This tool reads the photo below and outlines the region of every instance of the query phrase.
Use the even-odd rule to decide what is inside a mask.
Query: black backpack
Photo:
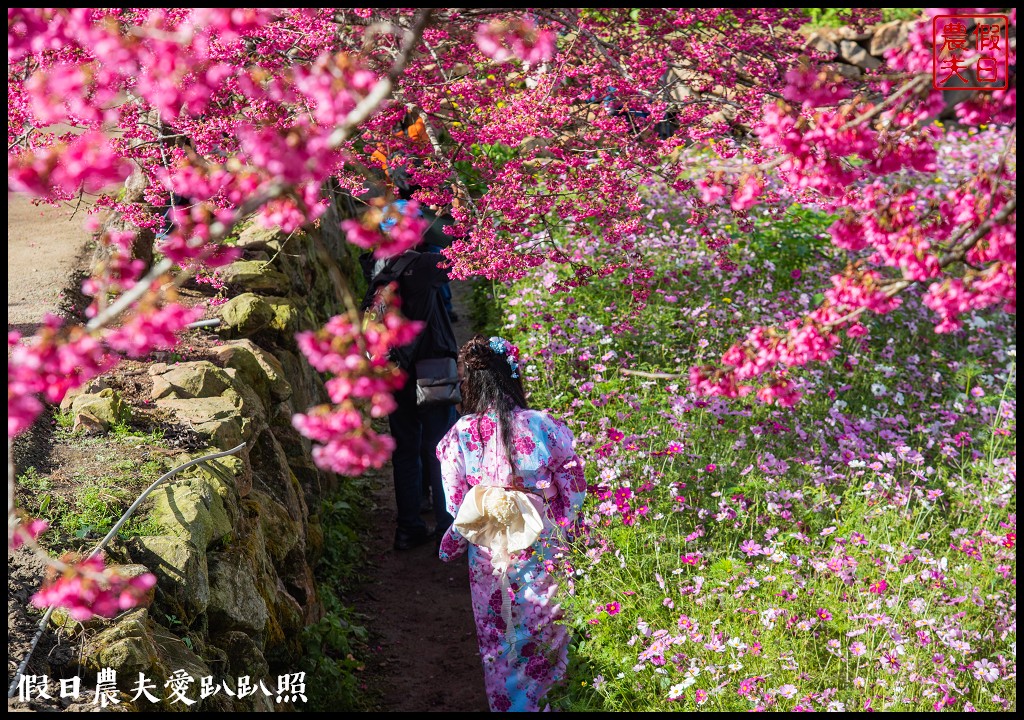
[[[426,326],[414,342],[409,345],[392,349],[391,358],[399,367],[408,372],[413,369],[417,362],[429,358],[446,357],[457,358],[458,346],[450,320],[444,306],[439,285],[430,290],[425,320]],[[368,277],[368,287],[361,306],[362,312],[371,317],[383,317],[384,309],[377,297],[379,290],[393,282],[398,283],[400,298],[402,291],[402,276],[419,258],[420,252],[409,250],[399,256],[390,259],[382,265],[374,262],[371,253],[364,253],[360,260],[364,275]]]
[[[360,255],[359,262],[368,286],[360,307],[363,312],[378,312],[377,301],[377,293],[384,287],[393,282],[398,282],[401,276],[415,261],[420,253],[410,250],[398,257],[389,259],[383,266],[375,269],[376,263],[371,253],[367,252]]]

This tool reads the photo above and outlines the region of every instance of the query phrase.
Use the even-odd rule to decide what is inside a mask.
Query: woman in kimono
[[[461,348],[458,361],[462,383],[462,417],[437,445],[448,512],[461,518],[460,508],[478,485],[524,491],[537,512],[525,505],[537,520],[536,541],[524,549],[507,553],[469,542],[458,518],[441,539],[438,556],[447,562],[468,552],[472,602],[491,711],[537,711],[548,689],[565,674],[569,638],[556,599],[557,588],[554,564],[585,497],[586,485],[581,462],[573,450],[573,435],[566,425],[545,412],[528,409],[520,375],[517,349],[502,338],[476,336]]]

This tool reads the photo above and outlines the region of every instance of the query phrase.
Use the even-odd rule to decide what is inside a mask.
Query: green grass
[[[106,435],[88,436],[71,432],[72,415],[58,411],[53,414],[57,424],[53,454],[54,471],[42,474],[36,467],[28,467],[17,478],[18,504],[28,515],[46,520],[50,527],[39,540],[48,551],[80,549],[106,534],[145,488],[170,468],[170,458],[164,455],[162,432],[137,427],[127,423],[116,423]],[[133,536],[160,534],[160,529],[147,517],[144,505],[118,530],[118,537],[125,539]]]
[[[808,18],[808,25],[809,29],[830,28],[837,28],[850,24],[850,13],[853,8],[807,8],[803,11]],[[882,23],[896,20],[911,21],[920,19],[923,13],[924,8],[881,8]]]
[[[362,539],[366,534],[371,498],[367,478],[345,478],[340,488],[321,504],[319,519],[323,534],[323,554],[315,569],[318,594],[325,609],[324,618],[303,629],[301,640],[304,650],[299,668],[317,681],[307,685],[310,711],[366,711],[371,700],[360,685],[359,676],[370,650],[367,644],[369,636],[364,624],[365,620],[339,599],[350,585],[360,579],[365,570],[366,552]]]

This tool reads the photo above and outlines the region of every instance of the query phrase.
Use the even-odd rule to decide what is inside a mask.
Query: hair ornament
[[[489,338],[489,345],[492,351],[505,357],[511,369],[511,374],[512,378],[519,378],[519,366],[518,362],[519,352],[518,348],[503,338],[493,336]]]

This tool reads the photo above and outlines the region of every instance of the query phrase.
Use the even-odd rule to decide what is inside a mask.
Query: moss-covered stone
[[[259,490],[253,490],[249,498],[259,506],[258,516],[260,529],[263,534],[264,544],[275,565],[282,563],[285,558],[300,541],[302,532],[301,525],[290,517],[287,509],[268,494]]]
[[[262,396],[280,402],[289,398],[292,392],[289,384],[285,378],[284,370],[277,358],[248,339],[238,339],[224,344],[213,350],[219,362],[237,371],[239,379],[249,385]]]
[[[275,349],[274,354],[281,364],[292,388],[292,402],[295,409],[305,409],[317,404],[328,402],[329,399],[324,388],[324,379],[316,370],[311,367],[305,357],[285,349]]]
[[[70,411],[74,417],[74,430],[85,430],[91,432],[104,432],[114,425],[128,421],[131,416],[130,410],[117,392],[110,388],[105,388],[96,393],[87,393],[76,396],[71,403]]]
[[[306,561],[310,567],[315,567],[322,557],[324,549],[324,533],[320,515],[310,515],[306,528]]]
[[[302,304],[292,298],[271,296],[265,298],[273,311],[274,317],[270,324],[271,329],[281,333],[289,333],[293,334],[303,329],[308,329],[309,325],[304,321]]]
[[[187,538],[170,535],[155,536],[139,536],[127,541],[127,549],[133,560],[147,566],[157,577],[158,602],[168,611],[186,623],[190,623],[207,610],[210,598],[208,570],[205,552]]]
[[[210,553],[208,560],[210,571],[211,594],[208,609],[211,625],[219,629],[240,630],[261,638],[265,635],[269,615],[266,602],[257,588],[256,570],[248,558],[238,551]]]
[[[247,453],[244,449],[241,454],[232,455],[205,462],[188,472],[205,474],[210,479],[216,478],[220,483],[217,490],[225,499],[226,505],[230,511],[237,506],[237,499],[247,496],[252,486],[252,469],[247,460]],[[232,487],[234,492],[229,501],[229,494]],[[238,521],[235,516],[233,522]]]
[[[247,248],[263,248],[274,242],[280,243],[285,235],[279,228],[270,228],[264,227],[260,222],[251,222],[240,232],[236,242],[236,246]]]
[[[68,390],[60,403],[60,410],[63,412],[69,412],[73,402],[77,397],[87,394],[99,394],[101,391],[110,387],[109,380],[105,377],[101,376],[93,379],[78,388]]]
[[[209,479],[205,477],[193,477],[164,486],[153,492],[154,503],[150,518],[167,534],[187,538],[198,548],[204,549],[228,539],[233,534],[233,521],[219,487],[223,481]]]
[[[191,688],[191,692],[186,693],[187,698],[198,699],[198,679],[213,674],[209,666],[184,640],[173,633],[168,629],[158,625],[154,625],[151,632],[161,668],[165,677],[170,677],[175,671],[182,670],[197,680],[197,686]]]
[[[156,400],[164,398],[202,398],[219,396],[232,385],[232,380],[226,372],[209,361],[195,361],[171,366],[163,365],[154,365],[149,372],[153,379],[152,398]]]
[[[152,675],[151,670],[157,663],[157,649],[152,637],[148,622],[148,611],[143,608],[127,612],[116,620],[111,626],[86,641],[82,648],[81,665],[93,674],[105,668],[113,669],[121,678],[137,678],[140,672]]]
[[[219,269],[219,278],[230,287],[244,291],[275,295],[284,295],[290,290],[291,282],[287,275],[275,269],[268,263],[256,260],[242,260],[230,264]]]
[[[256,392],[251,386],[240,379],[237,370],[228,368],[223,371],[228,375],[232,383],[232,390],[242,399],[240,408],[244,417],[254,421],[261,428],[266,424],[267,418],[266,404],[273,402]]]
[[[218,330],[223,335],[230,338],[237,337],[248,337],[268,327],[275,317],[274,309],[258,295],[248,292],[234,297],[222,306],[220,313],[222,324]]]
[[[241,395],[233,389],[227,389],[221,396],[203,398],[162,398],[156,401],[157,408],[167,412],[176,419],[185,422],[194,430],[210,438],[210,443],[214,448],[227,449],[237,446],[243,439],[248,440],[253,433],[253,418],[259,416],[258,408],[247,406]]]
[[[300,534],[303,530],[308,511],[303,491],[289,466],[287,457],[280,443],[269,429],[258,434],[250,450],[250,458],[254,471],[254,492],[260,489],[284,507],[289,518],[296,523]]]
[[[248,634],[240,631],[229,630],[218,634],[210,641],[226,653],[230,676],[239,677],[248,675],[252,678],[268,677],[270,671],[269,666],[258,646]]]
[[[270,668],[260,649],[249,635],[240,631],[227,631],[217,635],[212,641],[226,657],[228,676],[227,682],[231,684],[232,690],[237,691],[234,679],[246,676],[256,680],[270,677]],[[268,697],[261,691],[242,699],[235,700],[234,706],[237,711],[246,711],[265,712],[275,710],[273,699]]]

